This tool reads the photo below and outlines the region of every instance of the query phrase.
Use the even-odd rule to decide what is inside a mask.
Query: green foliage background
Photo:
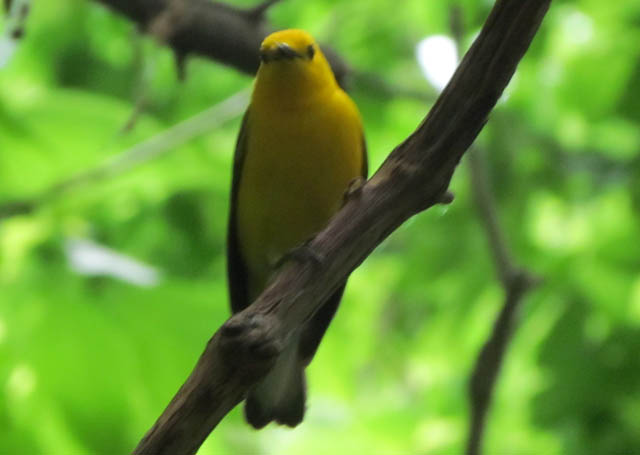
[[[517,74],[477,142],[486,154],[502,220],[518,260],[545,280],[527,299],[492,406],[486,442],[487,453],[576,454],[637,453],[640,447],[640,1],[556,0]],[[45,203],[35,214],[0,220],[0,453],[126,453],[132,449],[184,380],[214,329],[228,317],[224,267],[224,242],[231,160],[239,118],[134,170]],[[310,395],[307,420],[294,430],[271,427],[258,433],[244,425],[239,407],[232,412],[206,442],[199,453],[428,453],[457,454],[463,451],[468,423],[467,382],[476,354],[489,333],[503,297],[470,193],[467,169],[463,162],[453,180],[454,205],[429,209],[401,227],[353,274],[342,306],[309,371]],[[0,72],[0,202],[35,195],[62,179],[92,167],[251,85],[251,78],[209,61],[190,59],[186,81],[178,82],[170,51],[136,35],[132,24],[89,0],[35,1],[25,37],[11,63]],[[426,35],[449,33],[449,2],[360,0],[289,0],[274,7],[269,16],[278,28],[302,27],[337,49],[354,67],[374,73],[396,85],[431,93],[413,57],[415,44]],[[419,123],[430,107],[425,102],[385,95],[370,88],[354,87],[352,93],[364,116],[372,170]],[[93,240],[162,270],[162,280],[156,287],[140,288],[111,278],[79,276],[69,268],[63,249],[66,239],[79,237]],[[469,42],[483,22],[493,2],[462,1]],[[118,133],[132,112],[141,72],[147,85],[148,106],[130,133]]]

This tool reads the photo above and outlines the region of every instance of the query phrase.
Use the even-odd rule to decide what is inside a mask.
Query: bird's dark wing
[[[328,327],[336,312],[343,294],[346,285],[346,281],[345,284],[341,285],[327,301],[320,308],[306,324],[302,332],[299,347],[299,356],[305,366],[311,361]],[[368,175],[368,159],[365,139],[363,134],[362,139],[362,147],[363,161],[361,175],[365,180]]]
[[[361,174],[364,179],[368,179],[368,160],[367,147],[365,138],[363,133],[362,138],[362,146],[363,162],[362,167]]]
[[[227,237],[227,274],[231,308],[233,313],[238,312],[245,308],[249,305],[248,286],[248,272],[240,251],[237,233],[237,198],[244,160],[247,152],[248,122],[248,109],[243,119],[235,150],[233,165],[232,183],[230,199],[230,206]]]

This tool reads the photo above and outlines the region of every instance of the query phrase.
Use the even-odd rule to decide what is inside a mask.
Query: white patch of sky
[[[432,35],[420,41],[416,47],[416,58],[425,77],[433,87],[440,91],[444,89],[454,73],[458,63],[458,52],[456,44],[450,37],[443,35]]]

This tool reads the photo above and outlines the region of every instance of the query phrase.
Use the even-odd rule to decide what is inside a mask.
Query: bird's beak
[[[260,50],[260,58],[263,63],[268,63],[272,61],[281,60],[291,60],[304,57],[288,45],[284,43],[277,43],[274,45],[268,46],[263,46]]]

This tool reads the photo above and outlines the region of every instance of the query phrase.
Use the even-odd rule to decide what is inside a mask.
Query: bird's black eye
[[[307,56],[309,60],[312,60],[314,56],[315,52],[315,49],[313,44],[310,44],[307,48]]]

